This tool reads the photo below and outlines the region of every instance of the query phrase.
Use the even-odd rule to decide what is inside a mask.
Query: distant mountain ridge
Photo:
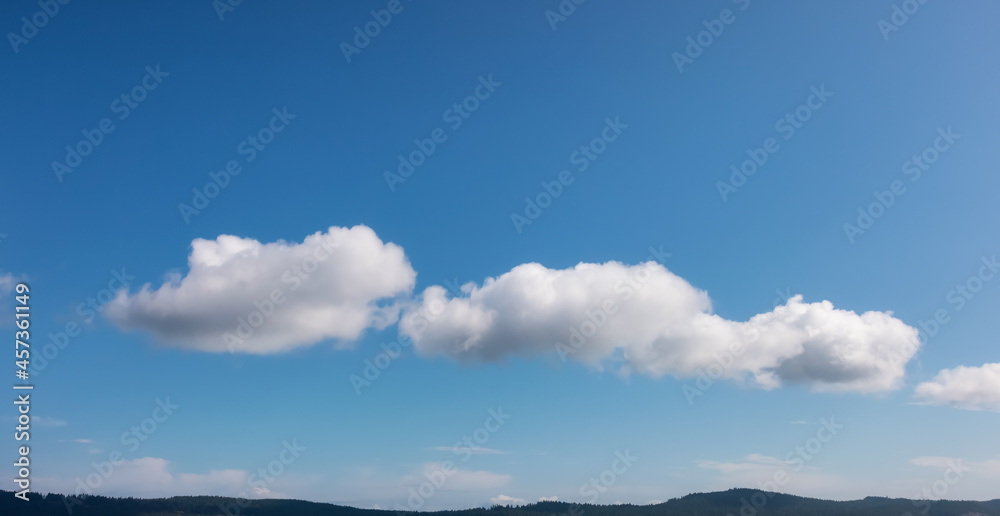
[[[1000,516],[1000,499],[985,501],[933,501],[871,497],[850,501],[833,501],[746,489],[731,489],[727,491],[692,494],[655,505],[596,505],[561,502],[542,502],[516,507],[499,506],[425,513],[452,516],[691,516],[848,516]],[[0,514],[32,516],[200,516],[401,516],[403,512],[391,510],[363,509],[347,506],[287,499],[244,500],[226,497],[204,496],[181,496],[159,499],[117,498],[90,496],[72,500],[60,494],[33,495],[28,503],[14,497],[14,492],[0,490]]]

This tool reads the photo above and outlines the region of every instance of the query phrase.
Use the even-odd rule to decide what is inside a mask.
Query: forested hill
[[[733,489],[722,492],[693,494],[656,505],[577,505],[560,502],[542,502],[521,507],[494,507],[430,513],[445,516],[686,516],[906,516],[1000,516],[1000,499],[984,502],[962,501],[938,501],[934,502],[870,497],[860,500],[840,502],[769,493],[746,489]],[[29,503],[16,498],[12,492],[0,490],[0,514],[32,516],[192,516],[196,515],[263,516],[403,516],[399,511],[360,509],[351,507],[294,500],[260,500],[248,501],[231,498],[204,496],[185,496],[162,499],[115,498],[92,496],[72,500],[70,505],[64,496],[53,494],[43,496],[32,494]]]

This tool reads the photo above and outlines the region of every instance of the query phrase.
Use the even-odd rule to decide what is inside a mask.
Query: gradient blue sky
[[[424,509],[489,504],[491,498],[586,500],[579,487],[611,466],[618,450],[639,458],[598,501],[644,503],[698,491],[757,485],[783,464],[773,462],[817,434],[822,417],[846,426],[782,491],[839,499],[877,495],[912,496],[946,474],[941,458],[959,458],[972,466],[945,498],[992,498],[1000,475],[994,411],[914,404],[914,387],[946,369],[995,363],[1000,285],[987,283],[959,312],[945,297],[979,271],[981,258],[997,255],[1000,82],[993,51],[1000,46],[994,1],[928,2],[885,40],[877,23],[892,16],[893,1],[803,2],[662,2],[584,2],[553,30],[544,13],[559,2],[411,2],[348,64],[339,48],[387,2],[244,2],[220,20],[211,1],[68,3],[25,44],[0,52],[8,76],[3,85],[4,144],[0,271],[31,283],[35,349],[72,321],[85,328],[36,376],[32,454],[37,489],[69,492],[115,449],[129,459],[93,492],[121,495],[236,494],[247,491],[246,474],[267,466],[292,439],[307,448],[268,488],[272,495],[373,507],[403,503],[427,467],[459,457],[447,448],[482,425],[490,409],[503,408],[512,418],[483,445],[491,450],[460,463],[460,478],[434,494]],[[102,316],[85,324],[76,307],[107,286],[117,269],[157,288],[171,270],[185,275],[192,241],[226,234],[272,242],[359,224],[403,248],[417,275],[415,292],[448,281],[480,283],[530,261],[556,269],[615,260],[634,265],[647,259],[651,245],[672,253],[664,266],[711,296],[715,313],[738,322],[770,309],[783,291],[852,311],[889,311],[911,327],[944,308],[952,319],[909,360],[903,387],[881,393],[821,393],[798,384],[767,391],[737,382],[719,382],[689,405],[681,388],[694,380],[617,374],[546,356],[473,364],[406,351],[359,397],[349,381],[398,329],[368,330],[356,342],[329,342],[266,356],[192,351],[162,345],[147,332],[122,332]],[[510,217],[570,163],[572,153],[600,133],[608,116],[629,126],[529,227],[517,232]],[[117,127],[75,171],[58,180],[50,165],[107,116]],[[187,224],[177,209],[231,159],[241,160],[243,172]],[[449,136],[411,177],[391,191],[382,175],[440,126]],[[715,186],[770,136],[781,148],[725,203]],[[850,242],[842,227],[897,178],[908,187],[870,228]],[[726,8],[736,19],[681,73],[671,58]],[[250,164],[236,150],[240,142],[267,124],[275,107],[297,116]],[[916,182],[900,169],[948,126],[962,137]],[[451,129],[441,116],[489,74],[501,84],[459,128]],[[134,452],[119,439],[166,398],[181,406]],[[773,126],[822,86],[834,94],[788,141]],[[122,121],[110,104],[143,80],[148,65],[170,74]],[[35,1],[16,0],[0,8],[6,33],[40,9]],[[2,457],[13,457],[15,443],[9,436]]]

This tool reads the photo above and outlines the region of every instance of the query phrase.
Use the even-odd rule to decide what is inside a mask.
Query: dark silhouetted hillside
[[[859,500],[839,502],[745,489],[732,489],[722,492],[692,494],[655,505],[578,505],[562,502],[542,502],[521,507],[506,507],[500,506],[433,513],[444,516],[729,516],[1000,516],[1000,500],[982,502],[968,501],[920,501],[872,497]],[[32,494],[29,502],[15,498],[12,492],[0,490],[0,514],[32,516],[193,516],[211,515],[248,516],[403,516],[398,511],[365,509],[296,500],[238,500],[233,498],[204,496],[184,496],[161,499],[115,498],[92,496],[70,500],[59,494],[39,495]],[[66,510],[71,504],[72,512]]]

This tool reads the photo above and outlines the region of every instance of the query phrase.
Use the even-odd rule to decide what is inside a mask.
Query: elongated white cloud
[[[436,486],[439,491],[479,491],[499,488],[509,483],[512,477],[508,474],[503,474],[482,470],[471,470],[459,469],[450,461],[443,462],[432,462],[423,464],[422,470],[419,475],[409,475],[402,477],[401,485],[414,487],[429,483]],[[411,507],[411,509],[419,509],[420,507]]]
[[[31,416],[31,422],[37,426],[44,427],[58,427],[67,425],[67,422],[63,420],[51,417],[43,416]]]
[[[465,447],[461,448],[454,446],[435,446],[430,449],[434,451],[445,452],[450,452],[458,455],[459,453],[473,455],[505,455],[511,453],[504,451],[482,447]]]
[[[899,388],[907,363],[919,346],[917,330],[892,317],[891,312],[855,312],[835,309],[830,302],[805,303],[799,295],[770,312],[757,315],[745,322],[730,321],[712,313],[710,296],[653,261],[631,267],[614,261],[602,264],[582,263],[570,269],[554,270],[535,263],[523,264],[496,278],[487,278],[482,285],[464,284],[461,297],[452,297],[440,286],[428,287],[400,320],[400,330],[412,338],[417,352],[426,355],[445,355],[467,362],[496,361],[510,356],[554,353],[598,367],[609,361],[619,361],[624,370],[655,376],[693,377],[703,373],[713,378],[748,379],[762,388],[774,388],[785,382],[805,384],[816,390],[876,392]]]
[[[697,467],[711,473],[710,489],[727,489],[733,486],[757,487],[767,491],[778,491],[783,493],[820,498],[855,499],[870,495],[871,485],[850,477],[843,477],[827,472],[803,459],[801,455],[791,455],[784,457],[776,457],[759,454],[751,454],[738,461],[732,462],[722,462],[710,460],[696,461]]]
[[[134,295],[123,289],[105,309],[106,316],[120,328],[147,330],[169,345],[212,352],[230,351],[263,354],[281,352],[313,344],[327,338],[353,340],[369,327],[382,328],[397,321],[398,309],[392,298],[411,293],[415,280],[415,273],[401,248],[391,243],[383,243],[370,228],[361,225],[350,228],[333,227],[306,237],[301,243],[276,242],[263,244],[254,239],[223,235],[214,240],[194,239],[188,261],[189,271],[185,276],[175,275],[156,290],[146,284]]]
[[[521,498],[513,497],[501,494],[490,498],[490,503],[493,505],[514,506],[518,506],[527,504],[526,500]]]
[[[918,403],[940,405],[948,405],[962,409],[995,411],[1000,413],[1000,363],[987,363],[980,367],[959,366],[953,369],[942,369],[931,381],[920,383],[914,391],[914,396]]]
[[[102,464],[106,464],[110,472],[107,476],[91,477],[91,485],[86,485],[82,480],[86,479],[88,474],[93,475],[92,469],[75,478],[45,477],[38,479],[40,487],[50,491],[80,496],[94,494],[113,496],[159,497],[165,496],[218,494],[252,496],[253,494],[247,487],[247,472],[239,470],[212,470],[205,474],[185,473],[171,473],[168,461],[162,458],[144,457],[125,461],[112,465],[108,460],[98,459]],[[100,482],[95,485],[94,478],[100,478]]]

